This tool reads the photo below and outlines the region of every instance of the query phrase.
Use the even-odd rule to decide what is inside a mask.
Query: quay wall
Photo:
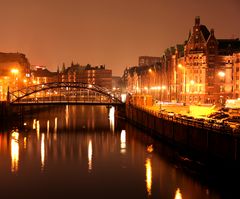
[[[209,158],[215,158],[221,160],[227,160],[233,162],[240,162],[240,137],[239,133],[233,132],[228,129],[224,130],[225,129],[218,130],[210,127],[206,127],[203,123],[196,123],[182,119],[178,119],[173,116],[164,115],[153,112],[131,105],[126,105],[126,119],[130,122],[139,127],[145,130],[147,134],[153,135],[159,137],[159,138],[177,146],[178,146],[187,151],[200,154],[204,157]]]

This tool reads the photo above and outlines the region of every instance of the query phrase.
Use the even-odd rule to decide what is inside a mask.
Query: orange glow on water
[[[146,186],[147,192],[149,196],[151,195],[152,181],[152,169],[151,160],[152,159],[148,158],[147,157],[145,165],[146,171]]]
[[[120,136],[120,153],[124,154],[125,152],[126,154],[126,131],[124,130],[122,130]]]
[[[45,159],[45,136],[46,135],[42,134],[41,139],[41,169],[43,170],[44,169]]]
[[[88,170],[91,171],[92,169],[92,156],[93,152],[92,147],[92,141],[90,140],[88,144]]]
[[[153,150],[153,145],[152,144],[148,146],[147,149],[148,154],[149,153],[153,152],[154,148]]]
[[[11,170],[13,173],[18,171],[19,157],[19,133],[17,132],[13,132],[11,135]]]
[[[175,198],[173,199],[182,199],[182,195],[179,188],[178,187],[175,194]]]

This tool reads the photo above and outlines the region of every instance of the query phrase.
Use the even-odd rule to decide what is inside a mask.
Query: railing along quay
[[[189,118],[188,118],[189,116],[184,115],[178,116],[178,114],[176,114],[170,115],[166,112],[155,111],[145,107],[136,106],[135,108],[149,113],[154,116],[160,118],[170,121],[182,124],[188,126],[190,126],[218,132],[225,133],[240,133],[240,129],[238,129],[232,128],[225,123],[224,125],[222,124],[217,124],[212,121],[213,122],[209,122],[209,121],[205,119]]]
[[[202,154],[203,156],[225,160],[237,162],[240,162],[240,135],[239,131],[232,128],[226,125],[221,125],[211,122],[207,122],[203,120],[198,121],[194,119],[187,118],[183,116],[182,118],[176,115],[159,112],[147,109],[148,108],[138,107],[128,104],[126,107],[126,119],[133,124],[138,127],[143,129],[147,134],[153,135],[173,144],[181,147],[186,150],[190,152],[196,151],[198,153]]]

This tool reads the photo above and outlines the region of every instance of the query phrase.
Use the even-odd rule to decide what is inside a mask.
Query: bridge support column
[[[9,87],[8,85],[7,92],[7,103],[10,103],[10,96]]]

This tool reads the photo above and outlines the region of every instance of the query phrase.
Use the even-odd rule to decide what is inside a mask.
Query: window
[[[220,86],[220,92],[224,92],[224,86]]]
[[[213,83],[212,82],[208,82],[208,86],[213,86]]]

